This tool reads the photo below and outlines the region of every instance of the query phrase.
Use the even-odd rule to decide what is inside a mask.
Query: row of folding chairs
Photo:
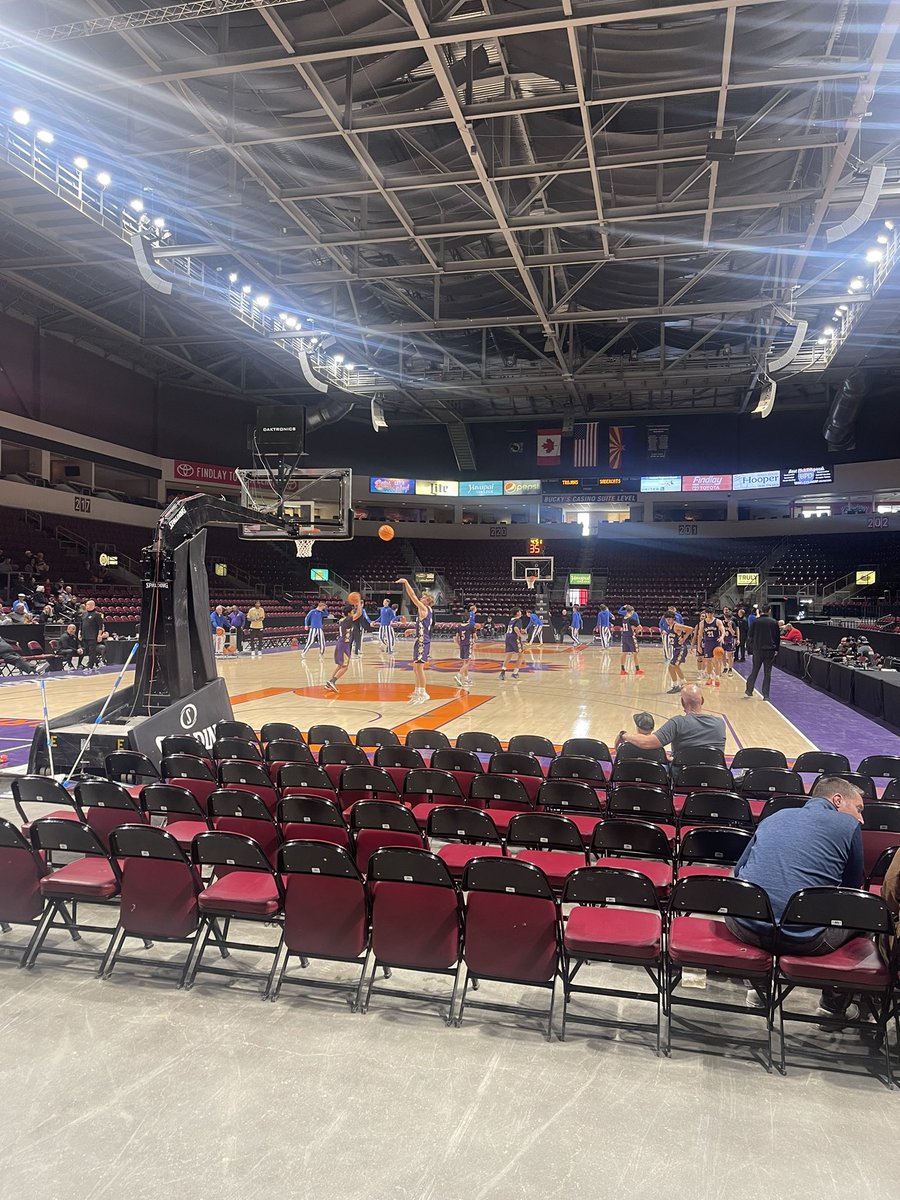
[[[284,722],[266,722],[258,736],[248,722],[220,721],[215,729],[216,741],[211,754],[214,759],[250,756],[272,761],[279,748],[271,749],[271,743],[310,746],[349,745],[372,750],[384,747],[402,748],[399,736],[387,727],[363,727],[353,736],[340,725],[320,724],[311,726],[306,737],[294,726]],[[547,737],[527,734],[514,735],[505,747],[495,735],[471,730],[457,736],[455,747],[441,730],[416,729],[408,732],[403,746],[420,751],[456,749],[491,755],[505,750],[551,760],[559,754],[585,757],[609,764],[614,760],[608,744],[599,739],[581,737],[568,739],[559,751]],[[846,754],[817,750],[802,753],[795,759],[792,769],[799,774],[854,774],[871,779],[900,779],[900,755],[868,755],[861,759],[854,773]],[[788,769],[788,760],[781,750],[764,747],[744,747],[733,756],[730,770],[737,772],[766,767]],[[727,766],[724,752],[710,748],[686,747],[673,757],[673,766]],[[197,753],[198,740],[188,735],[173,735],[163,739],[162,753]],[[634,747],[627,746],[616,758],[635,758]]]
[[[881,898],[864,889],[806,888],[788,901],[780,931],[837,926],[860,934],[844,949],[812,959],[751,946],[734,935],[720,916],[776,927],[766,892],[748,882],[705,873],[678,878],[664,912],[649,878],[620,864],[577,867],[558,891],[539,864],[522,857],[474,856],[457,880],[441,857],[422,848],[382,847],[371,854],[366,879],[346,848],[329,842],[289,840],[280,846],[274,865],[255,840],[234,832],[206,831],[195,837],[188,855],[168,830],[147,825],[122,825],[111,831],[107,850],[89,825],[45,817],[33,823],[28,841],[9,821],[0,824],[5,883],[0,892],[4,932],[15,922],[35,926],[21,963],[30,969],[41,953],[99,958],[98,975],[107,979],[118,961],[147,965],[148,957],[125,957],[126,939],[182,943],[189,948],[182,960],[158,962],[179,972],[179,986],[191,987],[200,972],[259,980],[265,997],[275,1001],[285,983],[349,990],[353,1009],[367,1012],[379,969],[445,975],[454,982],[441,1002],[448,1025],[461,1025],[466,1005],[526,1014],[536,1009],[470,1000],[469,987],[487,981],[550,990],[547,1036],[552,1039],[557,995],[562,992],[561,1039],[568,1021],[615,1025],[616,1021],[572,1009],[579,996],[628,997],[655,1003],[656,1052],[670,1053],[672,1012],[676,1005],[741,1010],[688,996],[680,987],[685,969],[700,969],[750,981],[759,993],[766,1030],[765,1066],[772,1070],[772,1034],[777,1015],[780,1033],[780,1070],[786,1070],[784,1019],[821,1021],[786,1009],[787,998],[797,989],[831,986],[863,996],[881,1039],[888,1087],[892,1079],[887,1023],[898,1016],[893,992],[898,956],[886,967],[872,939],[892,931],[891,915]],[[640,968],[653,984],[641,992],[584,983],[583,967],[603,962]],[[85,931],[110,935],[103,953],[46,944],[51,930],[64,931],[76,942]],[[233,922],[277,926],[279,941],[238,942],[230,936]],[[311,960],[341,962],[355,968],[349,986],[311,975]],[[77,905],[116,906],[116,928],[81,924]],[[268,971],[222,964],[236,949],[272,955]],[[381,987],[389,993],[431,1000],[431,995]],[[54,868],[53,857],[62,852],[81,856]],[[8,897],[12,876],[17,882],[15,911]],[[206,956],[211,941],[221,957],[214,965]],[[296,959],[304,970],[289,973]]]

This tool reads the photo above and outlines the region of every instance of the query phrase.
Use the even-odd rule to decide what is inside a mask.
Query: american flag
[[[574,425],[574,454],[573,463],[574,467],[590,467],[597,466],[599,435],[597,422]]]

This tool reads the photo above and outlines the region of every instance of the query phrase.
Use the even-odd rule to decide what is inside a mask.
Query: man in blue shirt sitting
[[[817,782],[807,803],[800,809],[782,809],[761,822],[735,868],[734,876],[759,886],[768,894],[776,922],[780,920],[790,898],[803,888],[840,886],[860,888],[864,878],[862,831],[864,799],[859,790],[839,776],[824,776]],[[780,931],[764,922],[725,918],[728,929],[742,941],[778,953],[798,955],[823,955],[831,952],[859,934],[841,927],[798,927]],[[822,992],[822,1008],[832,1016],[843,1013],[852,997],[833,988]]]

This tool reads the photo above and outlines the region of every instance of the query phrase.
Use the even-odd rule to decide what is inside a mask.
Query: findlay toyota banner
[[[684,475],[682,479],[682,491],[687,492],[726,492],[732,490],[732,475]]]

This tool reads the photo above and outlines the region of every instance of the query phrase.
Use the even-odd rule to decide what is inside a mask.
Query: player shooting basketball
[[[362,614],[362,598],[359,592],[350,592],[343,608],[343,614],[338,625],[338,636],[334,653],[335,669],[333,675],[325,684],[326,689],[335,693],[339,692],[336,683],[349,669],[352,650],[353,631]]]
[[[431,699],[426,690],[426,679],[425,672],[430,656],[430,646],[433,621],[433,612],[434,596],[429,592],[423,592],[421,597],[417,596],[407,578],[401,577],[394,581],[403,586],[407,595],[417,612],[412,662],[416,683],[415,689],[410,699],[412,703],[421,703]]]

